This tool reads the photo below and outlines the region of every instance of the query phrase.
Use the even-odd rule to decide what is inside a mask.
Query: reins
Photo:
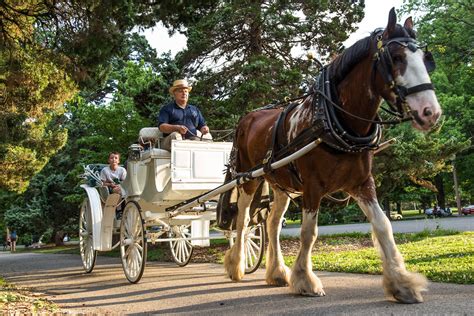
[[[373,120],[364,118],[351,113],[346,110],[339,105],[332,101],[323,91],[319,90],[318,90],[314,92],[316,92],[321,96],[325,98],[332,106],[336,108],[340,111],[356,119],[366,122],[381,125],[394,125],[399,124],[406,121],[410,121],[413,120],[413,116],[401,116],[399,113],[391,111],[382,107],[380,108],[385,111],[386,111],[395,116],[400,117],[399,119],[382,121],[384,120]]]

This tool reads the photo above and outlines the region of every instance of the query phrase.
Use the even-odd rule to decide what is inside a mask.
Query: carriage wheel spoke
[[[254,242],[249,240],[247,243],[248,252],[251,254],[252,258],[258,257],[257,256],[255,252],[254,245],[256,246]]]
[[[185,256],[184,258],[183,256],[183,261],[189,254],[189,252],[187,248],[187,243],[185,242],[183,242],[183,248]]]
[[[189,230],[189,225],[181,225],[177,226],[172,226],[171,233],[170,237],[176,239],[176,240],[170,242],[171,253],[174,261],[180,266],[185,266],[189,261],[192,255],[193,247],[191,243],[187,238],[190,238],[191,234]]]

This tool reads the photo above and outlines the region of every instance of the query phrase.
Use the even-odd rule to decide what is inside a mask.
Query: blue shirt
[[[159,113],[158,120],[158,128],[161,124],[165,123],[173,125],[183,125],[187,127],[188,131],[184,138],[189,138],[197,135],[197,129],[200,129],[207,124],[206,123],[200,111],[196,106],[188,104],[184,109],[180,107],[174,102],[169,103],[162,107]],[[164,134],[164,136],[168,136],[170,134]]]

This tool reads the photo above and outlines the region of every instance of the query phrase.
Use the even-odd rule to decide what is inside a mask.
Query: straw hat
[[[183,79],[179,79],[174,81],[172,86],[169,89],[170,94],[173,95],[175,90],[181,88],[188,88],[188,91],[191,92],[192,88],[193,87],[188,84],[187,80]]]

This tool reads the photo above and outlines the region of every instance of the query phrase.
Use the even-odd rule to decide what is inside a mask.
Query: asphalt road
[[[84,274],[79,255],[62,255],[0,252],[0,274],[10,282],[30,288],[58,304],[64,311],[76,314],[147,314],[192,315],[443,315],[474,315],[474,285],[460,285],[437,283],[431,283],[423,304],[406,305],[385,299],[381,285],[381,276],[320,272],[319,275],[324,285],[327,296],[316,298],[303,297],[290,294],[287,288],[270,287],[264,283],[264,269],[259,269],[256,273],[246,276],[243,282],[235,283],[225,278],[223,266],[214,264],[190,264],[182,269],[172,264],[148,263],[142,280],[137,284],[130,284],[126,281],[118,258],[99,257],[97,266],[91,274]]]
[[[412,220],[392,221],[392,228],[395,233],[401,233],[420,232],[426,229],[431,230],[438,229],[447,229],[461,231],[474,231],[474,216],[471,216],[436,218]],[[318,235],[327,235],[352,232],[360,232],[364,233],[371,232],[371,227],[370,223],[359,223],[355,224],[336,225],[320,226],[318,229]],[[287,227],[283,228],[281,234],[289,236],[300,236],[300,226],[296,227]]]

